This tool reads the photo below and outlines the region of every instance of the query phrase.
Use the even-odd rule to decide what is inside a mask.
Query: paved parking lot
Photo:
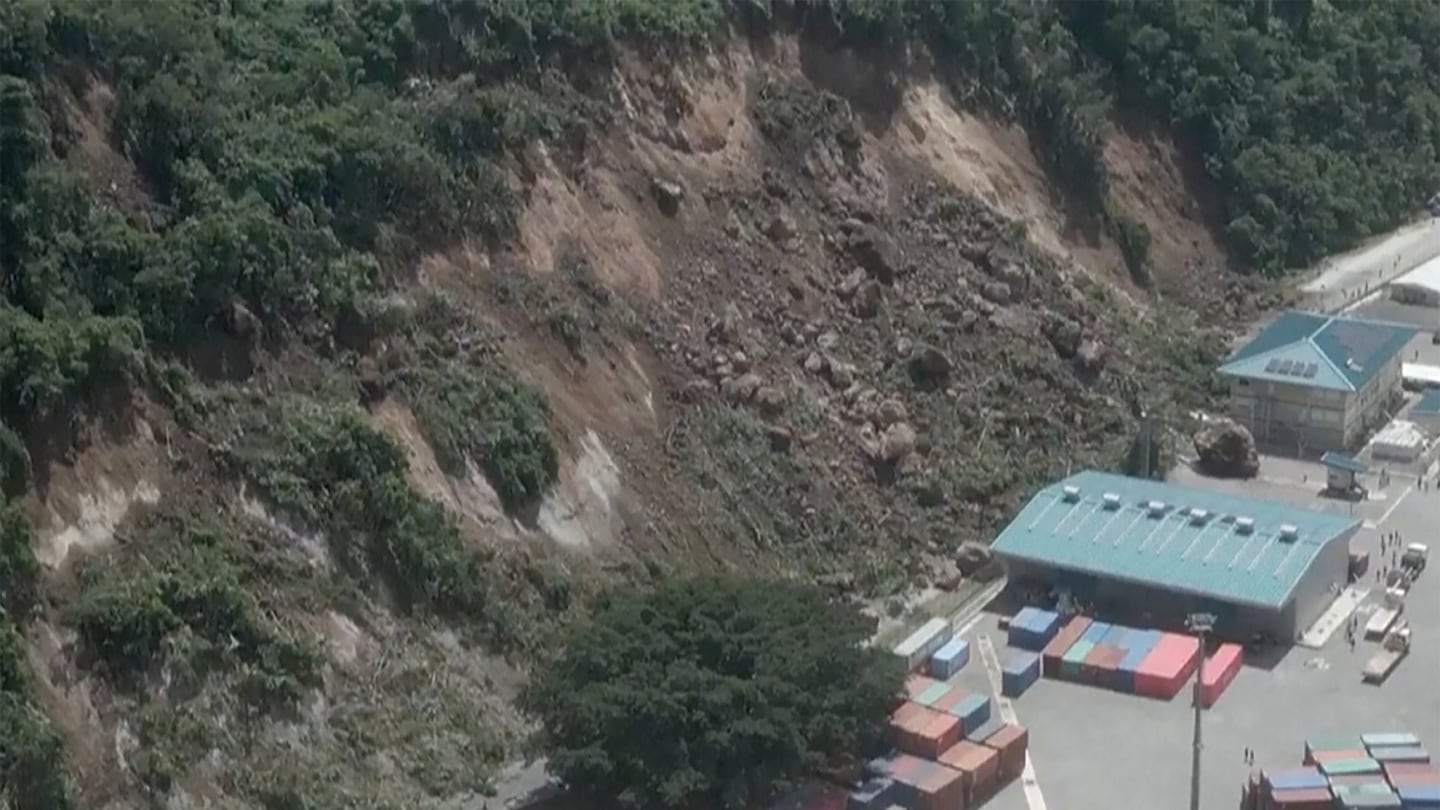
[[[1410,730],[1440,751],[1440,564],[1435,565],[1416,583],[1404,612],[1413,629],[1414,651],[1380,687],[1361,683],[1360,670],[1378,645],[1362,642],[1352,651],[1340,632],[1322,650],[1291,648],[1270,668],[1247,665],[1214,708],[1203,713],[1202,808],[1235,808],[1248,769],[1241,759],[1244,747],[1255,748],[1259,767],[1299,764],[1304,738],[1318,734]],[[1031,729],[1031,753],[1037,781],[1047,806],[1072,810],[1107,810],[1117,807],[1186,807],[1190,774],[1192,716],[1186,694],[1166,703],[1045,679],[1014,704],[1020,721]],[[1353,505],[1318,496],[1325,475],[1319,465],[1268,457],[1262,460],[1262,481],[1230,482],[1207,480],[1182,470],[1176,482],[1356,515],[1367,522],[1355,541],[1378,560],[1380,533],[1399,530],[1405,542],[1427,542],[1440,547],[1440,492],[1415,490],[1413,480],[1397,478],[1372,501]],[[999,810],[1032,810],[1018,784],[1009,785],[986,806]],[[985,617],[968,635],[990,633],[1003,660],[1006,651],[994,617]],[[966,678],[984,678],[978,657],[967,667]]]

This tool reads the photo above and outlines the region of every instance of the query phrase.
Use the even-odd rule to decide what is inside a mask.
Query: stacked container
[[[979,728],[991,718],[991,701],[988,696],[980,694],[968,694],[961,700],[947,707],[946,711],[960,721],[961,735],[967,734]]]
[[[892,715],[890,725],[892,743],[900,750],[911,755],[933,758],[958,740],[960,735],[960,719],[950,714],[936,711],[912,702],[907,702]]]
[[[1002,695],[1013,698],[1019,697],[1039,679],[1041,668],[1041,658],[1036,652],[1016,651],[1009,654],[1002,666]]]
[[[1306,788],[1300,789],[1276,790],[1271,793],[1268,806],[1272,810],[1331,810],[1334,806],[1334,799],[1328,788]]]
[[[1006,724],[984,741],[985,746],[996,750],[999,756],[999,771],[1001,780],[1006,781],[1019,777],[1024,769],[1028,744],[1028,730],[1020,725]]]
[[[913,698],[913,702],[928,707],[934,707],[944,698],[958,688],[946,683],[936,681],[922,690]]]
[[[1277,792],[1287,790],[1316,789],[1328,789],[1328,784],[1324,775],[1320,773],[1318,769],[1312,766],[1284,769],[1266,769],[1263,773],[1263,784],[1268,792]]]
[[[993,793],[998,786],[1000,764],[998,752],[992,748],[962,740],[943,753],[940,758],[940,763],[961,772],[965,786],[965,799],[967,806],[977,804]]]
[[[1129,694],[1135,694],[1135,681],[1137,670],[1162,637],[1162,632],[1151,630],[1130,630],[1126,636],[1126,653],[1117,666],[1114,675],[1114,689]]]
[[[949,620],[936,618],[927,622],[894,648],[894,654],[906,662],[907,670],[912,672],[925,663],[930,656],[948,642],[953,637],[953,628]]]
[[[1340,786],[1333,789],[1337,806],[1346,810],[1353,808],[1402,808],[1401,799],[1384,783],[1353,786]]]
[[[1080,676],[1083,682],[1110,689],[1116,682],[1116,670],[1126,654],[1123,648],[1102,643],[1093,648],[1082,663]]]
[[[1171,699],[1177,694],[1199,663],[1200,653],[1198,640],[1189,636],[1170,633],[1165,633],[1136,670],[1135,679],[1135,694],[1165,700]]]
[[[1431,761],[1428,751],[1418,746],[1396,747],[1374,748],[1370,749],[1370,757],[1381,763],[1395,762],[1406,763],[1418,763],[1425,764]]]
[[[1043,648],[1043,676],[1057,678],[1061,676],[1061,660],[1089,627],[1091,623],[1089,617],[1073,616]]]
[[[1320,770],[1328,777],[1359,774],[1373,774],[1378,775],[1382,773],[1380,764],[1371,758],[1364,757],[1353,759],[1334,759],[1322,760],[1319,764]]]
[[[847,810],[877,810],[890,807],[899,799],[899,788],[892,779],[884,777],[878,777],[869,780],[850,793],[847,802]]]
[[[1238,674],[1243,664],[1243,649],[1239,644],[1228,643],[1220,645],[1215,653],[1205,660],[1201,673],[1201,683],[1202,705],[1209,709],[1215,703]]]
[[[972,730],[968,728],[963,736],[965,740],[982,745],[1005,725],[999,717],[991,717]]]
[[[910,756],[901,755],[885,762],[886,776],[895,783],[899,803],[910,810],[962,810],[965,806],[964,784],[962,774],[943,765]]]
[[[1396,793],[1406,810],[1413,808],[1420,810],[1432,810],[1440,807],[1440,786],[1403,786],[1396,789]]]
[[[970,650],[968,642],[960,638],[953,638],[933,654],[930,659],[929,672],[932,677],[941,680],[948,680],[963,669],[968,664],[970,657]]]
[[[1340,735],[1338,736],[1326,736],[1307,739],[1304,746],[1304,763],[1310,765],[1317,762],[1316,753],[1331,751],[1343,751],[1364,750],[1364,746],[1359,737]]]
[[[1080,681],[1083,663],[1095,646],[1093,642],[1082,638],[1073,643],[1060,660],[1060,677],[1065,680],[1074,681]]]
[[[1008,645],[1021,649],[1039,652],[1051,641],[1060,629],[1062,622],[1057,613],[1026,606],[1011,619],[1008,631]]]

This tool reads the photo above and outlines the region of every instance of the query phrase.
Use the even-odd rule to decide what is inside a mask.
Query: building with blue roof
[[[1242,639],[1258,632],[1280,640],[1294,639],[1319,616],[1348,581],[1350,540],[1362,521],[1342,515],[1096,471],[1085,471],[1044,488],[1028,502],[992,545],[1012,581],[1021,587],[1036,585],[1068,591],[1074,599],[1099,605],[1103,611],[1135,616],[1151,627],[1178,624],[1190,613],[1202,611],[1217,615],[1216,633]]]
[[[1311,313],[1292,311],[1283,313],[1232,355],[1218,370],[1230,380],[1231,414],[1265,444],[1296,450],[1301,455],[1309,451],[1344,450],[1360,445],[1371,430],[1388,420],[1402,396],[1402,352],[1418,331],[1409,325]]]
[[[1417,402],[1412,406],[1408,418],[1425,430],[1429,436],[1434,437],[1440,434],[1440,389],[1431,388],[1423,392]]]

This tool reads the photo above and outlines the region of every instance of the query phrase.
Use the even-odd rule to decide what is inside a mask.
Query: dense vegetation
[[[573,629],[559,660],[542,670],[525,699],[544,724],[542,744],[553,770],[571,786],[628,808],[667,808],[693,806],[747,807],[779,784],[839,755],[861,752],[880,743],[885,719],[901,688],[902,666],[891,655],[862,645],[871,632],[867,622],[851,608],[833,603],[815,587],[791,583],[705,579],[667,582],[649,594],[615,593],[597,608],[592,621]]]

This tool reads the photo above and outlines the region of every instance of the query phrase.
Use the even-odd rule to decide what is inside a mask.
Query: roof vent
[[[1147,512],[1152,517],[1159,517],[1164,515],[1166,509],[1166,505],[1163,501],[1155,500],[1150,500],[1147,505]]]
[[[1254,528],[1254,521],[1251,517],[1237,516],[1234,520],[1235,530],[1238,534],[1247,535],[1252,533]]]
[[[1190,522],[1194,525],[1203,525],[1209,520],[1209,514],[1206,510],[1199,508],[1192,508],[1189,512]]]
[[[1115,511],[1119,509],[1121,505],[1121,498],[1118,494],[1106,492],[1103,497],[1104,508],[1109,511]]]
[[[1080,489],[1072,485],[1068,485],[1063,488],[1063,500],[1068,503],[1077,503],[1080,499]]]
[[[1279,537],[1282,542],[1292,542],[1298,539],[1298,527],[1292,524],[1284,524],[1279,527]]]

